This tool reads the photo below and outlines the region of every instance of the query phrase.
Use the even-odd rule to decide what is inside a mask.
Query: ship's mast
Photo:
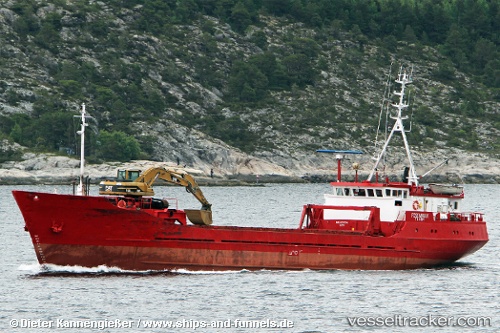
[[[85,161],[84,157],[85,137],[85,127],[89,125],[86,122],[86,116],[85,105],[83,102],[81,112],[81,126],[79,131],[77,131],[77,134],[79,134],[81,138],[81,149],[80,147],[81,153],[80,155],[81,159],[80,164],[80,168],[79,185],[78,185],[76,194],[79,195],[84,195],[85,191],[84,190],[84,186],[83,182],[84,176],[84,165]]]
[[[399,97],[399,102],[391,105],[397,109],[397,113],[396,116],[391,116],[395,121],[394,125],[384,145],[368,178],[368,181],[371,181],[386,151],[392,137],[395,132],[400,132],[403,140],[409,164],[408,184],[413,184],[418,185],[418,180],[406,135],[403,121],[409,117],[402,115],[404,109],[408,107],[404,100],[405,89],[407,85],[412,83],[412,75],[407,73],[405,69],[402,66],[398,75],[398,79],[394,82],[401,84],[401,90],[393,93]]]

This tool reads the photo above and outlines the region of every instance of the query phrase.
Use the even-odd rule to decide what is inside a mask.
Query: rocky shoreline
[[[332,162],[330,155],[330,160],[319,163],[291,164],[287,167],[257,158],[236,159],[231,162],[233,168],[215,168],[208,164],[199,163],[195,166],[179,165],[175,162],[159,162],[143,160],[124,163],[114,162],[102,164],[88,164],[85,168],[85,176],[90,177],[91,184],[98,184],[101,180],[115,177],[117,169],[130,168],[144,170],[152,166],[181,167],[194,176],[200,185],[207,186],[225,186],[256,185],[267,183],[298,183],[303,182],[318,183],[335,181],[337,176],[336,164]],[[56,185],[71,184],[79,179],[80,163],[78,159],[50,154],[43,154],[25,153],[20,161],[8,161],[0,164],[0,185]],[[479,156],[462,156],[456,160],[462,163],[452,162],[425,178],[421,182],[430,183],[465,183],[500,184],[500,165],[497,159],[490,159]],[[388,177],[392,180],[400,179],[403,165],[395,162],[392,170],[385,170],[384,178]],[[343,180],[354,180],[354,171],[346,167],[343,171]],[[369,169],[364,168],[359,174],[359,179],[366,179]],[[428,162],[433,159],[427,156]]]

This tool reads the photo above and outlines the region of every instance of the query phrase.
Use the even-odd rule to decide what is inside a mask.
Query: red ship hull
[[[379,220],[375,210],[373,224],[360,221],[354,226],[314,219],[313,210],[319,211],[323,206],[306,206],[304,211],[308,220],[308,225],[293,229],[186,225],[174,220],[179,217],[182,222],[183,211],[176,210],[134,209],[119,208],[104,197],[63,195],[33,192],[12,191],[25,220],[26,230],[30,233],[38,260],[42,264],[71,265],[94,267],[101,265],[129,270],[170,270],[174,269],[205,270],[277,269],[284,270],[317,269],[359,269],[376,270],[411,269],[448,264],[480,249],[488,240],[486,225],[483,221],[460,222],[442,221],[438,223],[427,221],[384,222]]]

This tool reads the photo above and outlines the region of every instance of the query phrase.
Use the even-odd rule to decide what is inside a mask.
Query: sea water
[[[190,272],[183,270],[171,272],[129,272],[110,267],[83,268],[77,267],[39,266],[29,235],[23,228],[25,224],[10,191],[16,189],[63,193],[71,193],[70,186],[0,186],[1,241],[0,246],[0,332],[234,332],[500,332],[500,262],[499,258],[500,218],[500,185],[465,185],[464,210],[484,211],[491,240],[481,250],[449,267],[403,271],[267,271]],[[324,193],[330,190],[328,184],[267,184],[253,187],[204,187],[203,191],[213,206],[214,225],[297,227],[303,205],[307,203],[322,203]],[[181,208],[197,208],[201,205],[180,187],[155,187],[158,197],[178,198]]]

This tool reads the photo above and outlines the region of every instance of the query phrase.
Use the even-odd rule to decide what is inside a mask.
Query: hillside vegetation
[[[415,83],[411,91],[411,124],[410,143],[427,151],[440,147],[496,154],[500,153],[500,0],[241,0],[167,1],[163,0],[91,1],[40,0],[2,1],[0,12],[1,41],[0,46],[0,137],[39,152],[77,152],[78,110],[83,102],[94,119],[94,131],[88,131],[88,154],[94,161],[139,159],[174,160],[196,145],[190,138],[192,129],[203,134],[207,140],[220,140],[234,149],[270,160],[277,156],[305,154],[319,148],[366,148],[374,145],[382,100],[387,91],[386,82],[392,82],[401,63],[413,68]],[[2,160],[19,158],[19,153],[5,150]],[[211,160],[210,154],[198,153],[200,159]],[[172,132],[179,132],[174,141]]]

